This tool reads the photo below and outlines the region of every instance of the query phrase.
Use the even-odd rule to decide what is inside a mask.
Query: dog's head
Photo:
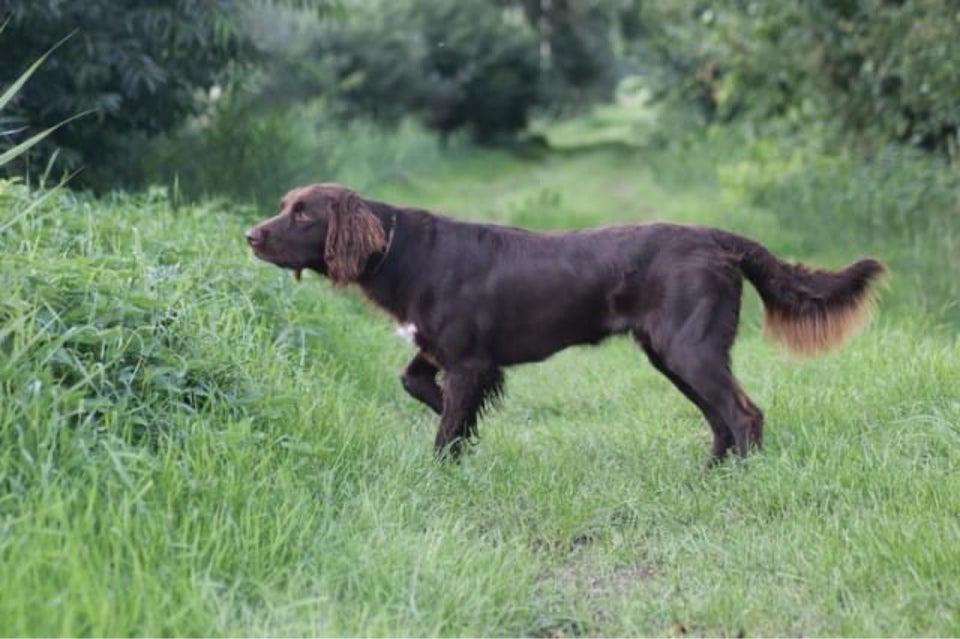
[[[245,236],[255,255],[261,259],[293,271],[295,277],[299,280],[302,270],[309,268],[327,276],[338,286],[357,280],[363,272],[369,258],[384,249],[386,242],[383,225],[356,193],[338,184],[315,184],[290,190],[280,201],[280,213],[257,224],[246,231]]]

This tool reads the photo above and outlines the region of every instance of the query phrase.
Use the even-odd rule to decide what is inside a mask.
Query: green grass
[[[660,217],[709,223],[748,232],[783,254],[835,266],[866,251],[891,262],[894,273],[874,324],[843,348],[819,360],[792,362],[760,337],[757,296],[748,292],[735,358],[738,375],[767,416],[766,451],[747,462],[703,472],[709,432],[694,408],[648,365],[628,339],[565,352],[547,362],[509,371],[505,404],[482,423],[480,444],[458,465],[437,464],[430,450],[435,419],[402,391],[395,378],[410,353],[383,316],[368,308],[356,291],[338,291],[312,276],[296,287],[289,276],[248,256],[241,232],[259,213],[219,202],[174,207],[162,191],[94,199],[61,191],[23,215],[37,196],[10,182],[0,183],[0,610],[1,635],[660,635],[960,635],[960,353],[956,317],[956,195],[944,169],[904,156],[886,168],[842,158],[825,165],[793,151],[749,146],[721,137],[683,146],[570,150],[534,158],[457,148],[428,168],[370,181],[370,194],[468,216],[548,228]],[[912,204],[919,219],[888,233],[869,225],[900,210],[885,203],[909,191],[910,178],[924,186]],[[594,123],[583,121],[560,131],[579,144]],[[860,211],[869,202],[876,214],[837,220],[840,210]]]

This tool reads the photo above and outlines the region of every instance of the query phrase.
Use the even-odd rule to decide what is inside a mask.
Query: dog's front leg
[[[436,381],[436,377],[439,371],[438,367],[426,358],[422,353],[418,352],[410,361],[401,376],[402,385],[409,395],[430,407],[438,415],[443,413],[443,399],[441,390]]]
[[[503,380],[502,371],[492,364],[487,362],[474,362],[444,371],[443,408],[440,424],[435,441],[435,449],[439,457],[457,458],[462,451],[463,445],[471,436],[475,435],[478,416],[486,401],[496,396],[501,392]]]

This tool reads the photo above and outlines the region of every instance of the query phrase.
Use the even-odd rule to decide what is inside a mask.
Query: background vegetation
[[[858,635],[955,635],[960,633],[960,487],[956,470],[960,459],[960,177],[956,169],[959,14],[953,4],[928,0],[752,3],[536,0],[138,3],[0,2],[0,123],[0,364],[0,635]],[[510,371],[506,404],[482,424],[480,446],[458,466],[435,464],[429,447],[435,418],[404,395],[395,378],[410,350],[354,290],[335,291],[314,277],[301,284],[248,256],[241,235],[291,184],[338,179],[370,195],[471,217],[544,229],[665,219],[717,225],[751,235],[786,257],[835,266],[869,253],[892,267],[876,322],[841,351],[811,362],[786,361],[759,333],[759,303],[748,291],[735,358],[738,375],[768,416],[765,454],[707,473],[702,468],[709,433],[697,412],[624,341],[565,352],[548,362]],[[69,34],[19,90],[5,93],[42,54]],[[71,116],[89,114],[35,138]]]
[[[213,174],[224,171],[216,157],[224,137],[265,152],[264,163],[298,178],[300,167],[277,165],[275,154],[293,139],[317,137],[308,127],[337,131],[344,119],[370,121],[391,127],[411,118],[447,139],[461,131],[476,142],[503,144],[522,135],[537,117],[581,112],[593,103],[610,99],[624,76],[671,110],[690,112],[693,122],[668,132],[674,137],[698,124],[734,122],[807,144],[848,145],[870,154],[892,142],[958,158],[960,23],[954,3],[941,0],[789,0],[775,3],[687,0],[645,4],[636,0],[350,0],[260,0],[180,1],[160,6],[131,1],[2,0],[0,14],[6,21],[0,83],[7,85],[53,44],[68,36],[4,115],[8,143],[82,113],[89,113],[57,131],[47,145],[7,171],[41,171],[55,147],[57,171],[84,169],[73,183],[103,190],[168,182],[196,157],[198,143],[210,147],[201,157]],[[246,184],[247,173],[263,167],[250,151],[228,163],[238,171],[233,184]],[[208,190],[236,195],[224,181],[193,185],[192,193]]]

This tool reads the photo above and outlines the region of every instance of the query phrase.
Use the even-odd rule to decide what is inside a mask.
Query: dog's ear
[[[325,245],[325,260],[329,276],[337,286],[343,286],[359,278],[370,256],[384,249],[386,243],[384,230],[380,222],[356,193],[344,189],[332,202]]]

